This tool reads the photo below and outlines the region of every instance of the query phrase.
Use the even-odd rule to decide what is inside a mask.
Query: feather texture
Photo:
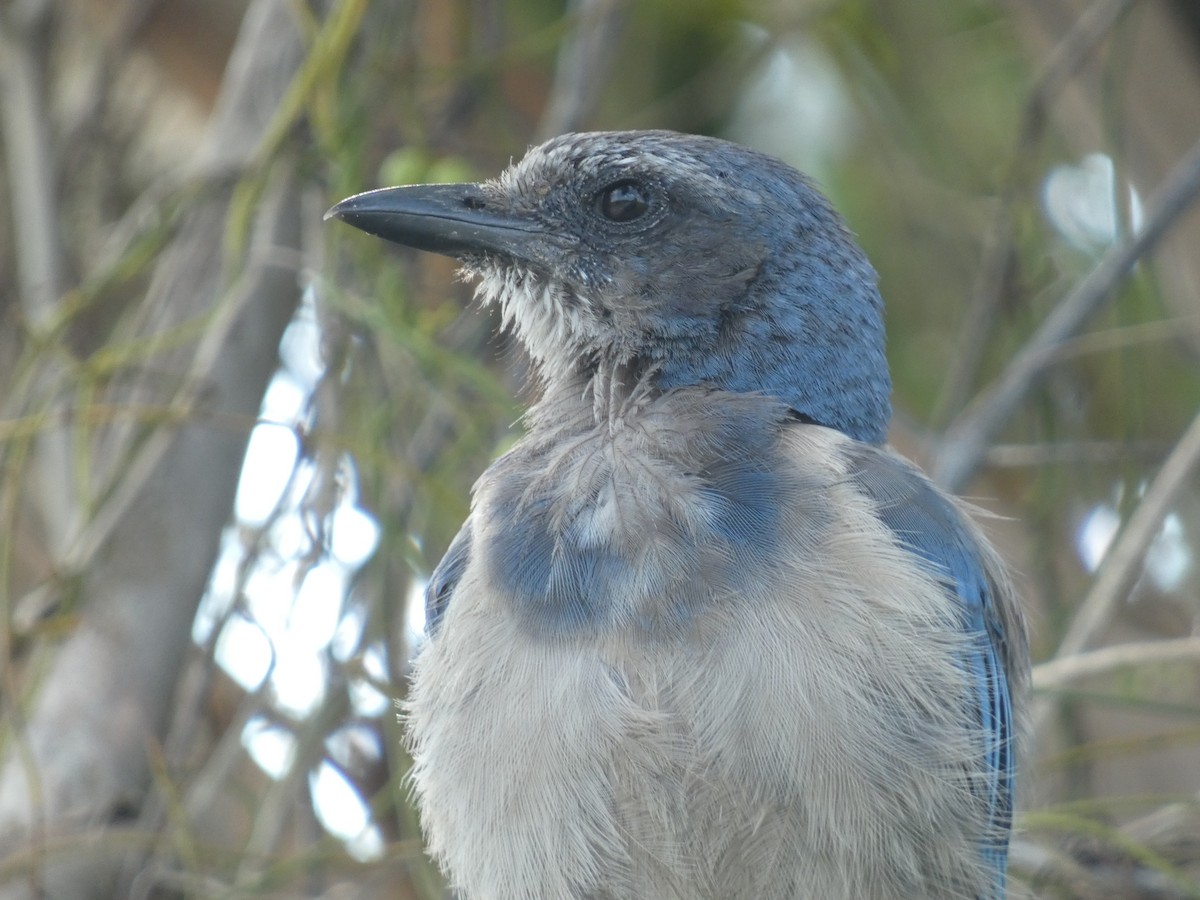
[[[527,435],[476,484],[471,514],[431,579],[426,599],[431,634],[415,663],[406,710],[414,792],[431,849],[464,900],[997,900],[1004,895],[1019,713],[1027,681],[1027,645],[1021,613],[1001,564],[963,507],[884,446],[891,411],[880,294],[870,264],[832,208],[807,179],[779,161],[715,139],[657,131],[565,135],[545,143],[491,182],[384,189],[347,199],[330,212],[374,234],[457,257],[529,352],[540,394],[526,416]]]
[[[990,853],[1002,853],[1008,814],[1010,725],[1001,646],[993,645],[977,592],[986,584],[988,609],[1011,608],[1011,595],[991,556],[980,556],[973,525],[904,462],[826,428],[792,423],[774,400],[680,388],[648,402],[611,431],[608,422],[580,435],[546,434],[544,446],[573,448],[565,456],[546,453],[537,439],[501,460],[479,482],[471,521],[471,549],[440,631],[418,661],[408,708],[416,789],[433,850],[467,898],[595,898],[965,898],[997,896],[999,875]],[[557,577],[527,563],[530,558],[579,559],[581,534],[608,562],[574,567]],[[736,512],[719,500],[734,485],[755,483],[771,472],[763,490],[739,490]],[[516,496],[538,515],[510,515]],[[705,428],[691,427],[702,408]],[[572,501],[602,495],[605,503]]]

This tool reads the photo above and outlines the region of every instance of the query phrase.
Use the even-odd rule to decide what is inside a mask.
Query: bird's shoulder
[[[766,564],[778,550],[780,509],[786,505],[815,527],[828,519],[826,484],[837,475],[815,453],[796,461],[780,437],[795,421],[783,404],[769,397],[699,388],[677,388],[631,403],[598,418],[572,408],[563,413],[543,411],[529,434],[490,467],[476,484],[471,516],[431,580],[426,599],[436,623],[468,568],[538,628],[561,629],[640,621],[650,627],[662,619],[687,620],[697,584],[717,585],[729,579],[731,567],[753,559]]]
[[[470,517],[462,525],[430,577],[425,590],[425,627],[428,634],[436,633],[456,588],[470,560],[472,539],[472,523]]]
[[[1019,673],[1026,649],[1025,626],[1015,592],[1006,566],[974,520],[978,511],[939,488],[918,467],[888,449],[849,440],[842,449],[853,484],[871,504],[875,516],[890,530],[901,547],[919,559],[942,586],[957,599],[965,627],[985,634],[994,643],[1007,672]]]
[[[985,765],[977,777],[976,794],[986,803],[991,830],[981,851],[996,876],[996,889],[1002,892],[1013,801],[1016,750],[1021,730],[1017,715],[1028,680],[1028,652],[1026,630],[1019,602],[1002,561],[974,523],[966,505],[941,490],[911,464],[883,449],[859,445],[848,452],[855,482],[874,507],[875,516],[893,532],[898,545],[922,563],[951,600],[961,628],[968,641],[960,652],[960,663],[973,682],[973,706],[986,742],[983,751]]]
[[[556,426],[535,429],[487,470],[476,485],[473,511],[431,579],[426,596],[430,622],[437,625],[468,566],[539,628],[595,627],[649,615],[648,625],[661,616],[685,621],[692,613],[698,583],[716,590],[755,565],[774,571],[782,554],[819,556],[835,566],[840,556],[826,554],[832,536],[869,519],[881,523],[899,548],[951,594],[968,627],[992,636],[1007,671],[1024,651],[1024,629],[1002,564],[960,503],[933,485],[916,467],[886,449],[856,441],[835,430],[801,421],[775,399],[690,387],[668,391],[603,422],[587,416],[543,415]]]

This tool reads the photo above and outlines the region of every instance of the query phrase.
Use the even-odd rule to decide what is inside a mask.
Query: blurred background
[[[423,584],[465,515],[472,481],[519,434],[523,361],[443,260],[386,246],[321,217],[334,200],[382,184],[488,178],[541,139],[566,130],[655,126],[722,135],[779,155],[816,177],[860,237],[882,278],[897,394],[892,443],[993,515],[985,523],[1015,569],[1028,604],[1038,665],[1013,862],[1015,898],[1200,898],[1200,104],[1200,6],[1193,0],[250,0],[1,0],[0,5],[0,790],[0,898],[221,897],[435,898],[446,896],[408,805],[397,712],[421,629]]]

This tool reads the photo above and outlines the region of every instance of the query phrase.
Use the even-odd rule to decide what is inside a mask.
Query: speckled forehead
[[[633,143],[628,138],[616,133],[609,135],[586,133],[560,136],[530,150],[522,160],[505,170],[496,180],[497,185],[507,192],[522,193],[532,190],[544,191],[565,184],[584,181],[602,175],[620,176],[621,171],[635,169],[643,173],[657,173],[664,177],[683,177],[695,180],[713,177],[708,168],[693,156],[665,142],[656,142],[644,137]]]

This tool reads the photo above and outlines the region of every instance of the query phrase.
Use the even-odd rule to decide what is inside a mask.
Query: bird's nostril
[[[473,210],[479,210],[484,208],[486,204],[482,198],[474,196],[465,196],[462,200],[462,205],[468,209]]]

